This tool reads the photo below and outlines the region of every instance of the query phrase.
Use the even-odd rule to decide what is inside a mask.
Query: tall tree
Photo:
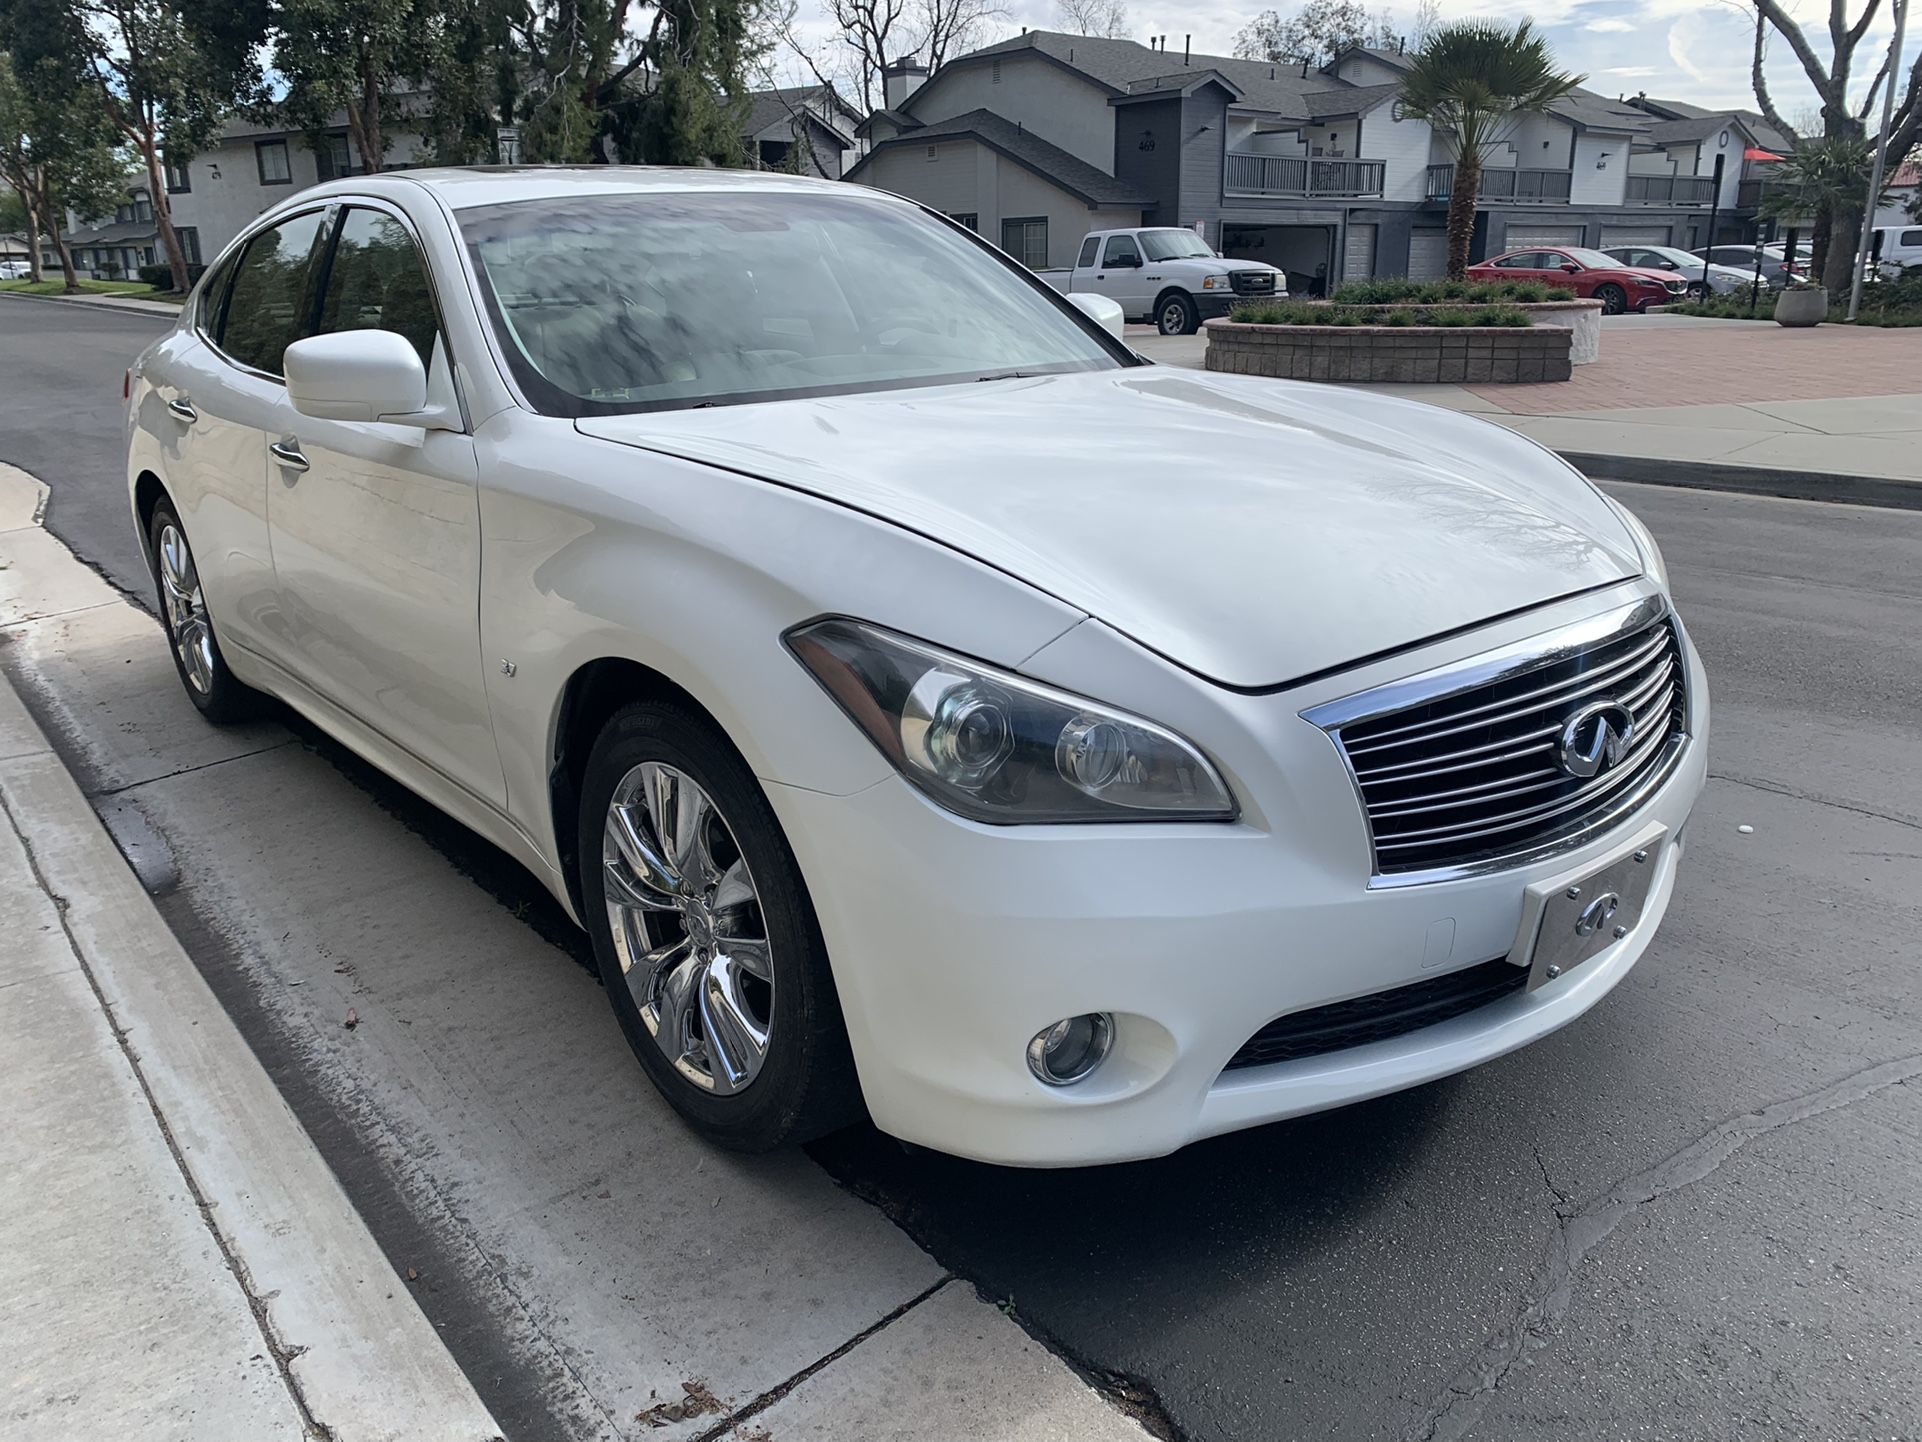
[[[1579,86],[1584,77],[1558,71],[1545,41],[1524,20],[1512,28],[1492,22],[1466,22],[1442,27],[1413,55],[1413,64],[1403,83],[1401,101],[1404,112],[1454,136],[1456,157],[1448,215],[1448,277],[1462,279],[1469,258],[1484,157],[1522,114],[1541,111]]]
[[[1858,105],[1851,98],[1851,82],[1857,71],[1857,56],[1880,10],[1882,0],[1862,0],[1860,11],[1851,19],[1849,0],[1830,0],[1827,17],[1827,60],[1802,26],[1791,17],[1780,0],[1753,0],[1756,18],[1751,77],[1759,107],[1769,122],[1798,147],[1821,140],[1823,154],[1812,164],[1816,170],[1832,172],[1834,163],[1848,153],[1848,144],[1868,135],[1867,120],[1884,84],[1900,86],[1887,143],[1890,157],[1900,157],[1913,148],[1922,129],[1922,54],[1917,54],[1905,75],[1891,75],[1886,53]],[[1869,174],[1865,165],[1853,205],[1830,204],[1810,215],[1817,235],[1827,237],[1825,263],[1818,271],[1824,284],[1838,293],[1851,283]],[[1766,48],[1771,34],[1786,42],[1816,94],[1819,110],[1815,126],[1790,125],[1778,111],[1765,74]]]
[[[794,25],[797,8],[793,0],[784,0],[774,25],[786,45],[823,84],[831,83],[869,112],[884,105],[883,71],[898,58],[918,58],[932,71],[987,40],[994,24],[1008,14],[1002,0],[823,0],[823,9],[839,37],[823,47],[808,43]]]
[[[188,263],[173,221],[165,178],[165,157],[168,152],[188,154],[202,147],[252,75],[251,32],[265,31],[261,0],[9,0],[0,0],[0,15],[18,64],[37,71],[57,71],[60,84],[90,84],[104,111],[146,172],[156,227],[177,291],[189,285]]]
[[[1374,17],[1360,0],[1306,0],[1299,10],[1284,15],[1274,10],[1264,11],[1234,36],[1234,55],[1244,59],[1275,61],[1320,61],[1355,45],[1391,44],[1393,25],[1387,13]]]
[[[125,198],[125,166],[114,145],[116,135],[91,88],[76,83],[52,64],[33,67],[24,78],[16,72],[10,55],[0,51],[0,177],[19,194],[29,216],[28,232],[33,280],[42,279],[40,235],[52,240],[61,261],[67,292],[74,293],[81,289],[65,231],[64,215],[69,208],[86,217],[110,212]]]
[[[1123,38],[1129,34],[1128,12],[1124,0],[1057,0],[1057,18],[1063,29],[1084,36],[1110,38]]]
[[[326,126],[336,112],[345,112],[350,140],[363,170],[378,173],[388,151],[386,123],[399,91],[412,88],[431,67],[442,10],[433,0],[280,0],[275,18],[272,66],[288,87],[277,108],[291,123],[314,131]]]

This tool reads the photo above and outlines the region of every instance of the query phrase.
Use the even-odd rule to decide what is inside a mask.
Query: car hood
[[[946,544],[1085,611],[1188,669],[1232,687],[1269,687],[1574,593],[1626,579],[1643,569],[1634,539],[1602,495],[1536,444],[1492,424],[1439,408],[1346,389],[1150,367],[578,420],[581,433],[764,478],[866,512]]]
[[[1268,263],[1249,260],[1223,257],[1215,257],[1211,263],[1228,272],[1243,271],[1275,271],[1281,269]],[[1208,257],[1192,257],[1198,260],[1208,260]]]

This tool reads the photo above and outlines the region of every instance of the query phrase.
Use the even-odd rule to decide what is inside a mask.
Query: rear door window
[[[313,259],[328,211],[315,210],[289,219],[262,232],[249,241],[236,267],[218,339],[221,349],[234,360],[275,377],[282,375],[282,356],[287,346],[307,333],[307,323],[311,311]]]
[[[1090,236],[1085,240],[1078,257],[1077,262],[1077,268],[1091,268],[1095,265],[1096,257],[1100,242],[1098,237]]]

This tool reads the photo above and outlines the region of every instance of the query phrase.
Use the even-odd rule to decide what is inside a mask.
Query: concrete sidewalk
[[[1763,324],[1653,315],[1605,317],[1601,361],[1578,368],[1569,382],[1526,385],[1366,385],[1358,387],[1477,415],[1542,442],[1593,476],[1648,483],[1692,485],[1922,509],[1922,331],[1826,326],[1799,332]],[[1131,329],[1130,344],[1160,363],[1202,368],[1206,336],[1163,338],[1143,327]]]
[[[186,955],[182,952],[61,761],[6,681],[0,680],[0,1088],[0,1432],[0,1439],[130,1437],[218,1442],[222,1439],[489,1439],[501,1432]],[[0,553],[11,570],[22,538],[44,536],[35,523],[41,498],[15,474],[0,474]]]
[[[146,300],[135,296],[90,293],[76,296],[31,294],[9,291],[0,291],[0,299],[12,298],[20,300],[82,305],[103,309],[121,310],[167,318],[177,317],[183,302],[175,301]]]

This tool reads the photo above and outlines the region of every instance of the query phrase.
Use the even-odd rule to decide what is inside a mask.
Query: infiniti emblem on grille
[[[1567,775],[1580,779],[1591,778],[1617,765],[1628,752],[1636,731],[1633,714],[1622,704],[1612,701],[1600,701],[1589,705],[1576,712],[1563,727],[1556,748],[1556,762]]]

